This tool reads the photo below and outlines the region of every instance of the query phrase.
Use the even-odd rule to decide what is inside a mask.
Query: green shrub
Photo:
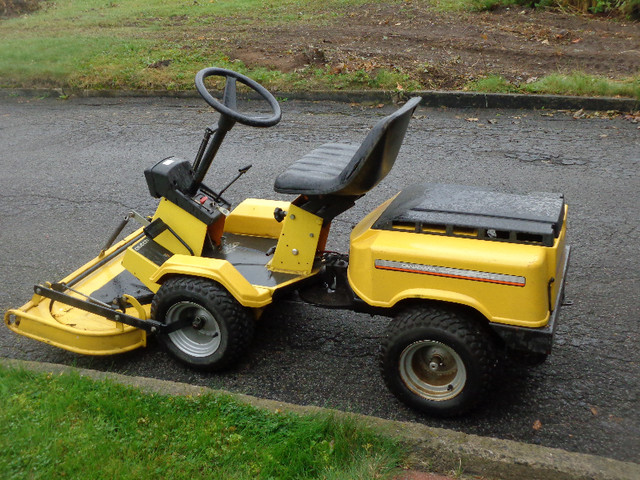
[[[470,0],[473,9],[478,10],[493,10],[500,7],[504,7],[512,5],[519,5],[532,8],[560,8],[567,10],[583,13],[602,14],[624,17],[631,19],[640,19],[640,0]]]

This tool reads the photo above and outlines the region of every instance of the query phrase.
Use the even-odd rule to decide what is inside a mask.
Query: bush
[[[631,19],[640,19],[640,0],[471,0],[477,10],[492,10],[497,8],[516,4],[519,5],[534,8],[560,8],[581,13],[604,14],[614,16],[625,17]]]
[[[640,19],[640,0],[558,0],[559,4],[576,10],[583,13],[623,15],[631,18]]]

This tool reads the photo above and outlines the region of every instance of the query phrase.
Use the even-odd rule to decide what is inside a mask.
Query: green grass
[[[502,77],[498,75],[490,75],[485,78],[479,79],[472,82],[467,85],[467,90],[480,92],[495,93],[519,93],[520,91],[518,87],[512,84]]]
[[[246,35],[241,29],[251,28],[256,21],[269,25],[285,24],[294,21],[303,25],[321,22],[341,16],[345,8],[360,4],[366,0],[282,0],[270,2],[259,0],[174,1],[148,0],[110,1],[106,0],[59,0],[32,14],[0,21],[0,86],[36,88],[49,87],[157,89],[184,90],[193,88],[193,77],[199,69],[213,65],[231,68],[251,76],[269,88],[292,90],[369,88],[395,90],[398,85],[412,87],[409,78],[398,71],[378,70],[374,72],[357,71],[334,74],[329,70],[311,66],[289,73],[259,68],[249,68],[239,61],[229,61],[219,37],[219,26],[226,25],[223,36]],[[149,65],[160,60],[172,60],[167,68],[149,69]]]
[[[41,9],[31,14],[0,20],[0,87],[44,88],[193,90],[193,79],[196,72],[212,65],[235,70],[250,76],[271,90],[283,92],[300,91],[366,89],[409,92],[424,89],[417,73],[396,67],[380,68],[356,64],[336,71],[335,66],[312,65],[286,72],[264,67],[250,66],[231,58],[226,41],[240,43],[262,25],[282,25],[294,22],[304,26],[339,20],[356,5],[385,0],[200,0],[196,2],[192,0],[58,0],[43,2]],[[574,73],[567,76],[553,75],[528,85],[515,85],[495,75],[475,81],[466,89],[492,92],[555,93],[578,95],[616,95],[640,98],[637,77],[618,82]],[[479,2],[505,2],[513,0],[433,0],[435,8],[446,10],[476,10],[490,7]],[[162,59],[170,62],[165,68],[148,68]]]
[[[479,79],[469,83],[465,89],[471,91],[494,93],[538,93],[564,95],[623,97],[634,97],[640,100],[640,74],[625,81],[615,81],[605,78],[577,72],[569,74],[553,74],[539,79],[531,83],[519,84],[512,83],[498,75],[490,75],[485,78]]]
[[[526,92],[535,93],[548,93],[552,94],[600,96],[612,96],[635,97],[640,99],[640,74],[624,82],[611,80],[606,78],[576,72],[569,75],[553,74],[540,79],[537,81],[522,87]]]
[[[45,375],[0,366],[0,470],[3,480],[20,479],[152,479],[162,478],[181,479],[357,479],[390,478],[400,462],[400,447],[391,440],[377,435],[352,419],[324,415],[304,416],[260,410],[223,396],[174,397],[143,393],[136,389],[109,382],[95,382],[75,374]]]

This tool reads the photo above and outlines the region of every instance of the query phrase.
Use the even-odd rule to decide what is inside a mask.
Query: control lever
[[[216,202],[218,202],[221,198],[222,194],[232,185],[244,174],[252,167],[252,165],[248,165],[238,170],[238,175],[218,193],[214,200]]]

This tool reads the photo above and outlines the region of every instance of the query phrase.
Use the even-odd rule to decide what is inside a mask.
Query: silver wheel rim
[[[193,357],[206,357],[213,354],[219,348],[221,335],[220,327],[214,316],[206,309],[195,303],[187,301],[182,301],[171,306],[168,310],[165,316],[166,322],[168,324],[187,318],[192,321],[192,325],[170,333],[168,335],[174,345],[184,353]]]
[[[449,400],[457,396],[464,388],[466,381],[466,370],[460,357],[453,349],[443,343],[431,340],[422,340],[411,344],[404,349],[400,356],[399,363],[401,379],[409,389],[418,395],[428,400],[441,401]]]

